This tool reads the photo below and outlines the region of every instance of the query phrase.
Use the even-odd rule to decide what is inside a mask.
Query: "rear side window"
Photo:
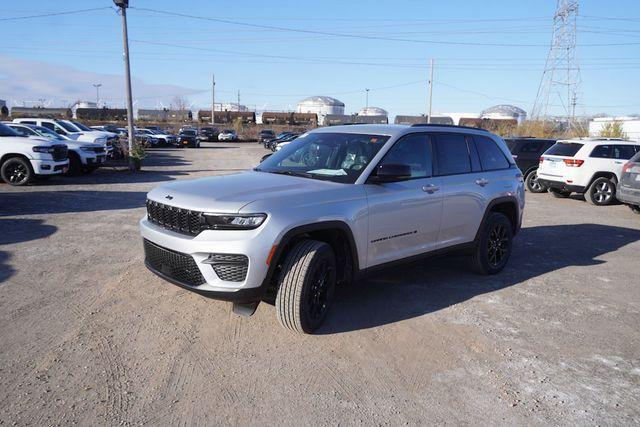
[[[510,163],[506,158],[501,150],[492,139],[486,137],[474,135],[473,139],[475,140],[479,156],[482,169],[486,171],[503,169],[507,169],[510,167]]]
[[[471,163],[467,143],[464,135],[451,133],[452,134],[437,134],[435,137],[436,141],[435,148],[438,175],[447,175],[471,173]]]
[[[613,158],[616,159],[628,160],[635,155],[636,151],[633,145],[613,145],[612,151],[613,153]]]
[[[612,146],[610,145],[597,145],[592,151],[590,157],[595,158],[612,158],[613,156],[612,150]]]
[[[55,130],[55,128],[53,123],[43,122],[42,125],[44,127],[51,130]]]
[[[577,143],[570,143],[558,142],[555,144],[544,153],[546,155],[552,155],[561,156],[572,157],[582,148],[583,144]]]

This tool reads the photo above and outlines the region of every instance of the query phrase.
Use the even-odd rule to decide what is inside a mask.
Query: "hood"
[[[243,206],[256,201],[268,199],[285,199],[310,193],[335,188],[341,188],[345,185],[325,181],[260,172],[249,171],[243,173],[188,180],[182,180],[161,185],[148,193],[148,198],[161,203],[173,206],[192,210],[223,213],[238,213]]]

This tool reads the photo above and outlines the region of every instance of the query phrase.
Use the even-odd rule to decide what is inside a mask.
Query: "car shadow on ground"
[[[27,241],[40,239],[54,234],[57,230],[56,226],[45,224],[44,220],[32,219],[0,219],[0,246],[24,242]],[[0,283],[6,280],[16,272],[8,262],[13,257],[10,252],[0,250]]]
[[[481,276],[461,267],[467,260],[460,256],[436,258],[395,268],[391,271],[382,271],[370,278],[348,287],[338,289],[335,302],[324,324],[316,333],[329,334],[360,330],[388,324],[420,316],[440,310],[482,294],[503,289],[566,267],[598,265],[607,262],[598,258],[640,239],[640,230],[595,224],[577,224],[531,227],[523,229],[514,242],[514,250],[508,265],[503,272],[494,276]]]
[[[0,193],[0,199],[2,203],[0,207],[0,217],[23,215],[40,215],[76,212],[88,212],[110,210],[133,209],[145,206],[146,198],[146,192],[134,191],[90,191],[78,190],[68,191],[62,190],[58,191],[39,191]],[[0,233],[5,233],[8,225],[3,225],[5,220],[0,225]]]

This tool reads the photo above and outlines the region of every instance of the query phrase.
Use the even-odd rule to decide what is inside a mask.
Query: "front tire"
[[[473,269],[480,274],[486,275],[490,275],[498,273],[506,266],[512,251],[513,227],[510,221],[504,214],[496,212],[492,212],[484,223],[470,261]]]
[[[537,177],[537,171],[535,170],[529,173],[525,178],[525,185],[527,190],[532,193],[543,193],[547,191],[547,187],[544,186],[538,182]]]
[[[82,172],[83,168],[82,163],[79,156],[77,154],[69,152],[69,168],[67,174],[67,175],[74,176],[78,175]]]
[[[34,179],[35,175],[33,170],[29,161],[20,157],[13,157],[5,161],[0,169],[0,175],[5,182],[13,186],[23,186],[28,184]]]
[[[556,198],[568,198],[571,194],[571,192],[551,188],[547,191],[551,194]]]
[[[616,186],[614,182],[608,178],[600,177],[593,181],[587,190],[584,195],[588,203],[598,206],[603,206],[610,205],[615,199]]]
[[[336,280],[336,264],[334,252],[328,244],[313,240],[303,240],[296,244],[290,251],[286,257],[279,280],[279,286],[276,298],[276,307],[278,320],[287,329],[300,333],[310,333],[314,331],[322,324],[331,304],[335,292]]]

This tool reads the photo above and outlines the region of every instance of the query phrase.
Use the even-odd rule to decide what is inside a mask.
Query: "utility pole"
[[[116,6],[120,8],[120,13],[122,17],[122,23],[123,39],[125,71],[127,107],[128,135],[128,151],[129,167],[131,171],[135,171],[135,164],[132,155],[134,144],[134,135],[133,108],[131,82],[129,54],[128,35],[126,13],[126,9],[128,6],[129,0],[113,0]]]
[[[240,92],[238,89],[237,96],[237,111],[240,111]]]
[[[432,111],[432,105],[433,83],[433,76],[434,60],[430,58],[430,66],[429,87],[429,97],[428,110],[427,123],[431,123]]]
[[[365,88],[366,94],[366,98],[365,111],[369,110],[368,109],[368,100],[369,92],[369,88]]]
[[[212,107],[211,124],[214,125],[215,123],[215,76],[213,73],[212,78]]]
[[[99,100],[99,88],[103,85],[100,83],[96,83],[98,84],[93,84],[93,88],[94,86],[96,89],[96,107],[98,106]]]

